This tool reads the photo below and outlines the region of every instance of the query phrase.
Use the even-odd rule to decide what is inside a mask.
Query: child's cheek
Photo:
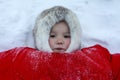
[[[69,39],[67,40],[66,41],[66,45],[68,48],[71,42],[71,40]]]

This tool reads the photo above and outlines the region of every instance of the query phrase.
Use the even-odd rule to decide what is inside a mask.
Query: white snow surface
[[[36,18],[38,15],[40,13],[45,9],[55,6],[62,6],[66,7],[70,9],[77,14],[78,17],[82,28],[83,34],[82,44],[86,47],[91,46],[96,44],[100,44],[108,49],[112,54],[116,53],[120,53],[120,9],[120,0],[0,0],[0,51],[3,51],[11,49],[17,47],[24,47],[26,46],[35,48],[34,47],[34,43],[33,39],[32,32],[35,22]]]

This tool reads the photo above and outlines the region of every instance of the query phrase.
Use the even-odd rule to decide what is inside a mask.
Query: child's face
[[[53,52],[65,52],[68,48],[70,44],[71,40],[71,38],[70,31],[68,26],[65,22],[62,22],[55,24],[51,30],[49,38],[49,42],[50,48],[51,48]]]

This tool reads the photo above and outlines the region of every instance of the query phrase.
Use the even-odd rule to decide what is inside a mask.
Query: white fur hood
[[[49,38],[49,34],[52,27],[54,25],[58,22],[62,20],[65,20],[67,23],[70,29],[71,37],[71,42],[69,47],[66,52],[71,52],[73,51],[81,48],[81,29],[79,21],[75,13],[74,13],[70,10],[61,6],[56,6],[54,7],[53,7],[49,9],[43,11],[38,17],[36,21],[36,23],[34,29],[34,35],[35,45],[38,50],[44,50],[42,51],[52,52],[51,48],[50,48],[48,40]]]

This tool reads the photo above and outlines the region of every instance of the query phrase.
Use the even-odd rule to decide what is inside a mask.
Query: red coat
[[[106,48],[104,48],[99,45],[96,45],[94,46],[75,51],[70,54],[62,53],[63,54],[56,53],[52,53],[52,54],[45,52],[36,50],[36,49],[26,47],[18,48],[17,48],[3,52],[0,53],[0,80],[120,80],[120,54],[115,54],[111,55]]]

